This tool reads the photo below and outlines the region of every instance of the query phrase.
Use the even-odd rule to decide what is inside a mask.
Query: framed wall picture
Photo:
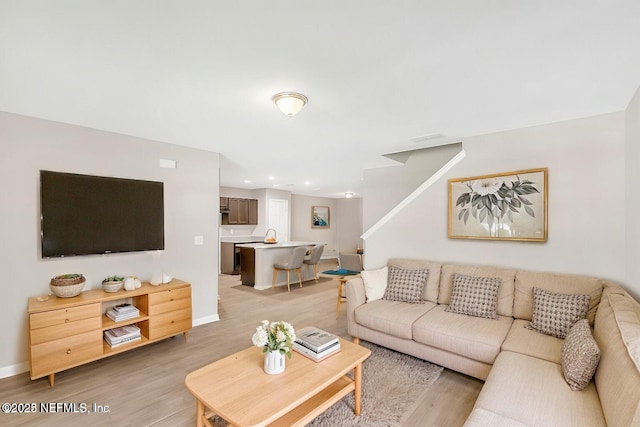
[[[449,179],[449,192],[448,238],[528,241],[543,242],[547,241],[547,168],[543,168],[472,177]]]
[[[312,206],[312,213],[311,224],[312,228],[330,228],[330,211],[329,207],[325,206]]]

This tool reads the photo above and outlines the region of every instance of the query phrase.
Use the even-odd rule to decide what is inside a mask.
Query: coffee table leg
[[[205,407],[203,403],[198,399],[196,397],[196,427],[204,427],[204,417]]]
[[[362,364],[357,364],[354,370],[354,376],[355,386],[354,395],[355,405],[354,412],[357,417],[361,414],[361,403],[362,381]]]

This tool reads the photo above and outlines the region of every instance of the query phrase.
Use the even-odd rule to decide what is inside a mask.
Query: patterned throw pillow
[[[583,319],[578,321],[572,326],[567,334],[562,347],[561,360],[563,373],[566,380],[572,390],[577,391],[582,390],[587,386],[595,372],[600,359],[600,351],[598,346],[592,335],[590,326],[587,319]]]
[[[570,328],[578,320],[586,318],[589,309],[590,299],[590,295],[574,294],[566,294],[556,293],[533,287],[533,308],[532,319],[527,328],[555,337],[564,339]]]
[[[423,296],[423,292],[424,286],[428,277],[429,270],[412,270],[402,269],[394,266],[390,266],[388,272],[388,283],[382,300],[401,301],[411,303],[424,303]]]
[[[444,310],[447,312],[455,313],[491,319],[498,319],[496,311],[498,292],[501,283],[501,279],[496,277],[477,277],[458,274],[454,274],[451,299],[450,305]]]

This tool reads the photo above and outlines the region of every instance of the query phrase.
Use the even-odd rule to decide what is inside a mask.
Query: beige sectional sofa
[[[419,304],[381,299],[368,302],[363,278],[354,278],[346,284],[348,333],[355,338],[372,342],[437,364],[483,380],[485,384],[467,421],[466,426],[640,426],[640,305],[619,286],[596,278],[526,271],[512,269],[405,259],[392,259],[387,264],[405,270],[429,270],[422,294],[423,302]],[[528,329],[534,309],[533,288],[543,289],[555,293],[589,295],[588,320],[600,351],[600,359],[594,377],[583,390],[573,391],[564,379],[561,355],[564,340]],[[457,274],[466,276],[500,278],[496,307],[496,320],[445,311],[451,302],[453,277]]]

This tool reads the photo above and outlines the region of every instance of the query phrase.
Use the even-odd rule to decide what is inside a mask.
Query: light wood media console
[[[39,301],[37,297],[29,299],[28,307],[29,319],[29,351],[31,380],[48,376],[50,385],[54,385],[55,373],[183,333],[186,341],[192,325],[192,313],[191,284],[174,278],[170,283],[156,286],[143,282],[141,288],[131,291],[105,292],[101,289],[90,289],[73,298],[59,298],[52,295],[46,301]],[[103,340],[103,332],[108,329],[131,324],[138,326],[141,331],[142,339],[137,341],[112,348]],[[132,298],[132,304],[141,311],[138,317],[116,323],[104,314],[115,301]]]

